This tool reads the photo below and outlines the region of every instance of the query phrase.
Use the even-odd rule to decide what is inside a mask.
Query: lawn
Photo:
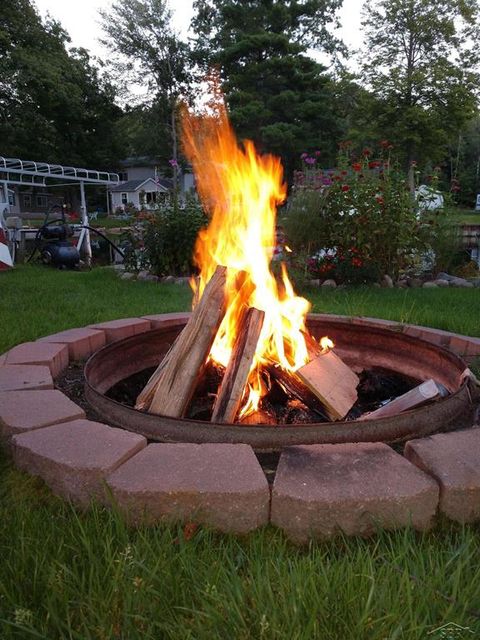
[[[118,515],[96,507],[83,514],[52,495],[41,482],[15,471],[5,453],[0,460],[0,640],[17,639],[182,640],[271,639],[286,640],[412,640],[446,638],[434,630],[448,622],[463,626],[465,637],[480,637],[480,540],[478,526],[460,526],[443,522],[430,533],[420,534],[410,530],[382,534],[369,540],[344,539],[297,548],[272,526],[244,537],[224,536],[201,528],[191,537],[179,527],[129,530]],[[121,281],[107,268],[85,273],[58,272],[39,267],[25,267],[0,275],[0,353],[14,344],[70,327],[108,319],[188,309],[191,297],[187,287]],[[405,290],[349,289],[335,292],[307,291],[316,311],[375,316],[428,325],[480,336],[480,290]]]

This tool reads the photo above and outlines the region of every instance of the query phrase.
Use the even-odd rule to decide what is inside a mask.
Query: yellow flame
[[[198,193],[211,219],[208,227],[200,233],[196,243],[194,259],[200,271],[199,279],[192,283],[197,300],[202,294],[205,286],[219,264],[228,267],[226,290],[227,311],[216,337],[210,355],[217,363],[227,366],[237,334],[237,329],[243,308],[252,306],[265,312],[265,318],[245,394],[241,415],[246,415],[256,410],[265,390],[260,373],[261,366],[273,361],[288,371],[295,371],[309,360],[304,336],[306,315],[310,308],[310,302],[296,295],[283,264],[280,280],[276,279],[270,269],[275,239],[276,206],[285,199],[286,192],[280,160],[274,156],[257,154],[253,143],[247,140],[239,147],[229,121],[224,103],[218,97],[217,90],[215,103],[208,112],[200,114],[184,109],[182,120],[184,152],[194,168]]]
[[[325,336],[320,339],[321,353],[326,353],[332,349],[334,348],[334,343],[331,339],[326,336]]]

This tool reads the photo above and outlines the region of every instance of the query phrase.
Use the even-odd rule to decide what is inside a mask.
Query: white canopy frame
[[[82,228],[77,244],[77,249],[80,250],[83,244],[87,262],[90,263],[92,255],[89,230],[87,227],[89,223],[86,204],[85,185],[103,185],[108,188],[120,184],[119,174],[101,171],[19,159],[0,156],[0,184],[3,188],[5,203],[0,203],[0,225],[2,216],[9,213],[8,185],[53,186],[60,186],[60,184],[51,184],[46,181],[54,178],[55,180],[61,179],[63,185],[78,184],[80,189]]]

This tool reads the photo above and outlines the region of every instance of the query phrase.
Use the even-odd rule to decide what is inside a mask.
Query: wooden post
[[[164,360],[159,366],[138,398],[136,408],[145,409],[152,413],[175,417],[182,417],[187,409],[225,312],[225,286],[227,269],[219,265],[208,283],[186,326],[176,340]]]
[[[297,375],[310,390],[314,394],[319,398],[329,416],[333,420],[340,420],[344,418],[358,398],[356,389],[359,382],[358,376],[332,351],[319,355],[313,360],[296,371]]]
[[[233,422],[239,409],[247,382],[264,321],[264,312],[251,307],[244,314],[239,324],[238,332],[234,347],[215,401],[211,422],[228,423]]]
[[[440,398],[442,395],[439,388],[433,379],[429,379],[418,386],[375,410],[361,416],[358,420],[362,421],[367,420],[388,417],[419,406],[429,401]]]

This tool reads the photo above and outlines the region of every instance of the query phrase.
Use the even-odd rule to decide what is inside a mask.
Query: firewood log
[[[233,422],[240,407],[254,357],[258,341],[262,330],[265,313],[252,307],[243,314],[238,327],[238,332],[231,356],[218,392],[211,419],[213,422],[226,423]]]
[[[226,267],[218,266],[213,276],[206,286],[202,296],[195,307],[189,320],[163,361],[159,366],[137,399],[136,409],[145,409],[152,413],[182,418],[187,409],[216,335],[225,313],[225,287],[227,272]]]

